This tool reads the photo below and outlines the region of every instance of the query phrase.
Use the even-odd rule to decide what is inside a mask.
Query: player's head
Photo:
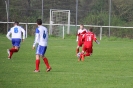
[[[82,24],[80,24],[80,29],[83,29],[84,27],[84,25]]]
[[[19,23],[20,22],[16,21],[15,20],[14,25],[19,25]]]
[[[91,28],[90,26],[89,31],[92,32],[93,30],[92,26]]]
[[[42,25],[42,20],[41,19],[37,19],[37,25]]]

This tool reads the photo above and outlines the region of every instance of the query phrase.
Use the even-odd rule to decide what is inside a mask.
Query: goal
[[[67,32],[65,33],[68,34],[70,33],[70,10],[64,10],[54,9],[50,9],[50,21],[49,34],[52,35],[58,36],[62,35],[63,31],[62,27],[60,26],[65,26],[65,29],[63,29]]]

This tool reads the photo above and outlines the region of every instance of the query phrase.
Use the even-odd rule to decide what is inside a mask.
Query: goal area
[[[70,10],[64,10],[54,9],[50,9],[50,21],[49,25],[50,23],[49,28],[49,34],[52,35],[58,36],[62,35],[63,31],[67,31],[64,33],[69,34],[70,32]],[[63,30],[61,26],[65,26]]]

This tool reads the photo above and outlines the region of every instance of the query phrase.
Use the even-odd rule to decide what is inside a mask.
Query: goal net
[[[62,10],[54,9],[50,9],[50,21],[49,34],[52,35],[58,36],[62,36],[63,31],[62,26],[65,26],[64,32],[66,33],[64,34],[69,34],[70,32],[70,10]]]

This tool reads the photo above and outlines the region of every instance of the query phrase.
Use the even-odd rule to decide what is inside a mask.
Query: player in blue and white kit
[[[42,20],[41,19],[37,19],[37,24],[38,26],[35,31],[35,40],[33,44],[33,48],[34,50],[36,45],[37,46],[36,49],[36,70],[35,68],[34,72],[40,72],[39,68],[40,62],[40,58],[41,56],[47,68],[46,67],[46,71],[49,72],[51,69],[50,64],[49,66],[48,60],[44,55],[47,49],[48,37],[48,32],[46,27],[42,26]]]
[[[12,45],[13,47],[11,49],[7,49],[8,57],[8,59],[12,59],[11,58],[14,52],[18,52],[20,47],[21,40],[24,41],[25,37],[25,31],[21,26],[17,26],[19,25],[19,22],[15,21],[17,22],[14,22],[14,26],[9,30],[6,36],[10,41],[11,39]],[[22,34],[23,32],[23,38],[20,37],[22,37],[21,33]],[[11,34],[11,38],[10,36]]]

